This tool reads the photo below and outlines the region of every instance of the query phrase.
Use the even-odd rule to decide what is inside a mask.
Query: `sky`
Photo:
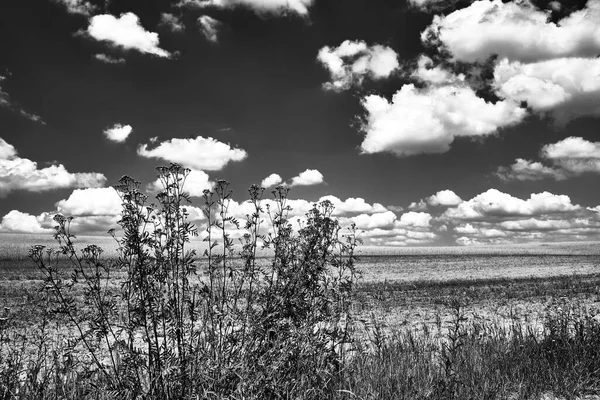
[[[232,211],[242,220],[247,212],[247,187],[260,183],[268,193],[277,185],[289,186],[293,217],[302,217],[316,201],[331,200],[342,225],[356,224],[366,244],[393,246],[475,245],[600,240],[600,140],[600,0],[579,1],[351,0],[3,0],[0,15],[0,233],[52,233],[55,213],[75,217],[73,228],[78,235],[102,235],[117,224],[121,202],[112,187],[124,174],[141,181],[150,194],[156,190],[156,167],[174,162],[192,170],[185,186],[194,199],[190,218],[202,229],[201,194],[221,178],[229,181],[234,192]]]

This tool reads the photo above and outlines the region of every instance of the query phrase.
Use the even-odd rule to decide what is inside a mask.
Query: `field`
[[[600,303],[600,243],[563,243],[506,247],[444,248],[364,248],[360,250],[358,268],[362,275],[357,285],[355,310],[360,327],[358,331],[359,343],[365,354],[402,353],[391,365],[369,363],[368,358],[358,357],[354,373],[347,383],[358,398],[395,398],[394,391],[414,391],[401,398],[432,398],[431,388],[426,383],[440,372],[434,369],[435,362],[422,362],[441,357],[456,368],[460,352],[472,345],[473,335],[481,335],[482,331],[499,342],[512,340],[515,335],[526,333],[522,338],[523,344],[537,336],[543,337],[549,316],[566,311],[568,315],[586,316],[598,321]],[[42,295],[38,290],[43,284],[41,273],[27,256],[28,247],[33,244],[53,245],[50,235],[0,235],[0,308],[4,309],[1,321],[10,321],[11,330],[33,332],[42,325],[44,311]],[[559,379],[548,385],[513,387],[504,377],[491,392],[504,394],[494,398],[500,398],[507,393],[513,393],[515,398],[551,398],[561,395],[565,398],[593,398],[599,381],[563,382]],[[106,248],[106,258],[116,255],[116,244],[109,238],[80,238],[76,243],[80,249],[91,242]],[[68,335],[57,324],[51,334],[56,338]],[[414,384],[413,368],[424,374],[418,386]],[[368,371],[379,368],[388,369],[380,376]],[[457,394],[446,398],[460,398],[465,394],[454,387]],[[395,371],[384,383],[380,378],[390,373],[389,367]],[[263,254],[258,263],[268,263],[268,254]],[[458,376],[460,372],[442,371],[447,376]],[[202,242],[193,242],[192,246],[202,250]],[[452,348],[453,341],[460,341],[460,346]],[[121,277],[115,276],[115,289]],[[403,347],[412,342],[413,350]],[[458,385],[453,380],[446,385]]]

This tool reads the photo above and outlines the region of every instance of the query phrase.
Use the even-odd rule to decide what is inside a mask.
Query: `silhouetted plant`
[[[218,181],[213,191],[203,191],[206,251],[200,256],[187,248],[191,236],[198,236],[198,229],[191,223],[185,206],[191,203],[190,196],[183,190],[189,171],[174,164],[158,168],[158,178],[164,189],[156,196],[157,204],[148,204],[148,197],[140,191],[140,182],[124,176],[115,187],[122,199],[121,238],[110,232],[118,243],[118,260],[103,260],[101,248],[91,245],[76,253],[70,219],[60,215],[55,216],[58,250],[47,250],[42,246],[32,247],[30,256],[45,275],[45,291],[56,305],[52,312],[63,317],[75,334],[71,348],[83,349],[86,355],[75,368],[82,368],[85,361],[92,366],[89,378],[96,383],[87,387],[90,394],[121,398],[148,398],[175,399],[215,397],[222,398],[322,398],[333,390],[352,338],[353,319],[351,312],[353,286],[357,276],[354,251],[359,241],[355,226],[343,235],[339,224],[332,216],[334,206],[328,201],[313,206],[296,232],[289,218],[288,189],[280,186],[273,191],[274,200],[263,200],[263,188],[252,186],[249,190],[252,213],[247,215],[244,227],[229,211],[231,195],[227,181]],[[259,247],[271,250],[273,255],[268,263],[257,257]],[[68,279],[59,264],[64,256],[70,261],[72,273]],[[232,238],[232,232],[244,231],[238,246]],[[120,277],[120,287],[113,284]],[[203,266],[206,277],[199,273]]]

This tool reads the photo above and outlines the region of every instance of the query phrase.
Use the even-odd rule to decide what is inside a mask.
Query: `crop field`
[[[358,285],[358,306],[363,319],[375,317],[387,327],[420,327],[423,323],[433,325],[449,315],[448,299],[458,297],[463,298],[468,315],[486,319],[510,320],[515,318],[532,321],[554,300],[559,297],[592,307],[600,305],[600,243],[559,243],[538,245],[416,248],[384,248],[370,247],[360,248],[358,266],[361,276]],[[42,281],[41,273],[27,255],[32,244],[57,247],[51,235],[0,235],[0,306],[10,308],[12,313],[25,323],[35,314],[31,309]],[[113,238],[108,237],[82,237],[76,239],[76,247],[81,249],[90,244],[96,244],[105,249],[104,258],[116,257],[117,246]],[[201,254],[203,250],[203,242],[195,240],[189,245]],[[268,254],[263,254],[257,262],[268,263]],[[200,262],[198,278],[202,279],[202,262]],[[115,286],[120,278],[115,275]]]

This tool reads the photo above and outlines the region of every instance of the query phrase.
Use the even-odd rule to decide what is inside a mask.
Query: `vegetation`
[[[56,216],[56,250],[34,245],[29,254],[44,277],[40,292],[27,298],[28,307],[37,320],[27,328],[19,325],[8,307],[0,319],[0,399],[212,399],[538,399],[546,391],[567,397],[600,392],[600,322],[596,310],[555,302],[548,310],[539,328],[514,319],[510,325],[480,320],[466,314],[465,284],[481,288],[495,282],[441,282],[358,284],[355,251],[360,240],[355,226],[344,230],[332,216],[333,207],[328,201],[315,206],[297,227],[289,220],[288,190],[280,186],[273,191],[273,200],[263,199],[263,189],[255,186],[249,189],[249,212],[243,224],[229,214],[231,195],[227,182],[219,181],[214,190],[204,192],[205,229],[201,233],[188,220],[189,197],[184,190],[188,171],[175,164],[157,169],[164,189],[156,196],[157,204],[149,204],[137,181],[125,176],[115,188],[122,199],[121,238],[110,232],[118,243],[118,258],[103,258],[101,248],[92,244],[77,252],[70,217]],[[437,329],[389,328],[374,315],[361,324],[367,297],[388,302],[414,290],[441,293],[439,298],[453,314],[449,320],[438,317]],[[574,291],[581,286],[587,294],[598,296],[597,275],[587,279],[561,278],[555,288]],[[201,255],[189,248],[190,237],[202,234],[207,248]],[[256,259],[260,247],[272,250],[268,261]],[[543,282],[531,279],[525,284],[539,288]],[[501,284],[520,284],[509,279]]]

